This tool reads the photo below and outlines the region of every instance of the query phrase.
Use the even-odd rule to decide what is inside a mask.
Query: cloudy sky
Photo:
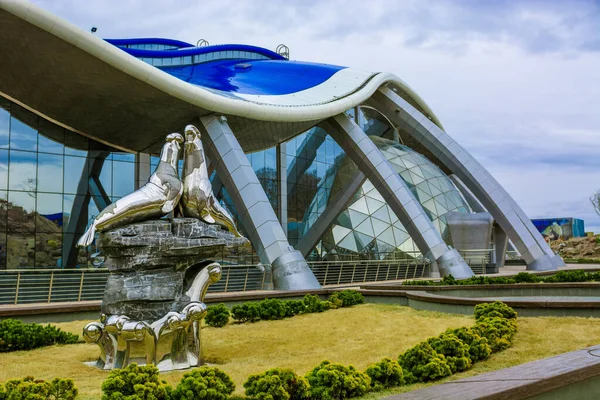
[[[264,0],[174,1],[124,0],[117,1],[35,0],[38,5],[85,29],[96,26],[102,38],[137,37],[168,37],[195,43],[202,38],[213,44],[246,43],[273,49],[282,42],[290,47],[292,59],[338,64],[365,70],[393,72],[411,85],[432,107],[449,133],[483,163],[531,217],[561,216],[585,218],[586,230],[600,231],[600,221],[589,202],[588,197],[600,188],[600,1],[555,0],[551,1],[522,0],[464,1],[373,0],[367,1],[324,0],[290,1]]]

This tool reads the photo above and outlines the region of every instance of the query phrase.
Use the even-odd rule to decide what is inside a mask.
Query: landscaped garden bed
[[[449,328],[470,327],[476,323],[473,317],[418,311],[399,306],[367,304],[319,313],[305,314],[277,321],[266,320],[253,323],[237,324],[232,321],[223,328],[207,327],[203,329],[203,342],[207,361],[228,374],[236,385],[235,393],[242,394],[248,377],[253,374],[260,374],[272,368],[288,368],[302,377],[326,360],[346,366],[352,365],[362,373],[370,366],[387,357],[395,361],[400,354],[431,337],[438,336]],[[434,383],[507,367],[600,343],[600,333],[596,328],[598,320],[579,318],[519,318],[517,332],[513,340],[513,346],[475,363],[463,372],[457,372],[466,365],[459,359],[454,364],[455,374]],[[97,359],[97,347],[84,344],[54,346],[27,351],[0,354],[0,382],[29,376],[50,381],[56,377],[73,379],[79,391],[78,399],[100,399],[102,383],[109,373],[85,366],[83,362]],[[367,394],[365,398],[375,399],[391,393],[413,390],[426,384],[426,382],[392,388],[386,391]],[[179,385],[186,370],[160,374],[160,378],[175,388]],[[78,333],[86,321],[56,324],[67,332]]]

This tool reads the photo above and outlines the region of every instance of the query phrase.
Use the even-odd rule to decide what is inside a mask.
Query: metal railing
[[[353,261],[316,261],[307,263],[311,269],[319,282],[322,286],[371,282],[419,278],[424,276],[429,263],[404,260],[355,260]]]
[[[469,250],[459,250],[459,252],[465,261],[471,268],[475,274],[486,274],[486,265],[490,264],[493,257],[493,253],[494,249],[471,249]]]

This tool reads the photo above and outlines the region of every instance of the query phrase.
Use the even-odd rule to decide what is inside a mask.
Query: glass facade
[[[134,190],[135,155],[121,152],[70,131],[41,118],[18,105],[0,97],[0,269],[55,268],[85,267],[90,265],[89,253],[95,249],[75,249],[70,244],[84,232],[88,221],[96,216],[103,205],[112,202]],[[88,179],[92,177],[102,185],[103,193],[88,194]],[[81,184],[82,175],[86,178]]]
[[[413,240],[383,198],[370,182],[366,181],[354,195],[348,208],[342,212],[324,234],[321,241],[314,250],[311,258],[326,259],[338,259],[344,256],[359,256],[369,259],[384,259],[390,257],[420,257],[421,255]],[[471,212],[469,207],[448,177],[436,166],[423,156],[407,147],[387,139],[371,136],[374,142],[408,186],[446,242],[452,244],[445,218],[446,212]],[[316,193],[304,217],[302,234],[306,234],[312,225],[325,210],[331,197],[346,186],[357,169],[356,165],[345,155],[341,155],[320,181]]]

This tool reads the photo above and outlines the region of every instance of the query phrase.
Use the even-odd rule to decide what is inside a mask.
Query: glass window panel
[[[31,234],[9,234],[7,237],[7,242],[6,261],[7,269],[29,269],[34,267],[35,247],[35,237],[32,232]]]
[[[135,162],[135,154],[131,153],[121,152],[114,152],[112,153],[113,159],[112,157],[113,160],[122,161]]]
[[[65,130],[65,154],[85,157],[89,148],[89,140],[85,137],[72,132],[68,130]]]
[[[99,213],[100,211],[96,204],[97,202],[91,197],[88,206],[88,220],[90,221],[96,217]]]
[[[11,117],[10,134],[10,148],[18,150],[35,151],[37,150],[37,137],[38,135],[36,127],[31,127],[13,116]]]
[[[3,234],[6,232],[7,228],[7,212],[9,208],[9,206],[7,196],[8,195],[6,191],[0,191],[0,233]]]
[[[10,191],[8,194],[8,200],[7,231],[10,232],[31,233],[35,232],[36,215],[35,211],[36,199],[36,194],[33,192],[24,192]]]
[[[104,190],[109,197],[112,196],[112,161],[106,160],[103,164],[99,179],[102,186]]]
[[[122,197],[134,191],[134,170],[135,164],[126,162],[113,161],[113,196],[118,197]]]
[[[8,185],[8,174],[9,170],[8,155],[8,151],[4,150],[0,150],[0,190],[6,190]]]
[[[9,177],[9,188],[14,190],[35,191],[36,189],[36,174],[37,154],[29,152],[16,151],[10,150]]]
[[[82,176],[82,172],[86,166],[87,158],[66,156],[64,158],[64,193],[76,194],[81,176]]]
[[[59,154],[63,154],[64,151],[65,129],[49,122],[40,117],[38,129],[39,133],[38,140],[38,148],[40,152]]]
[[[274,147],[264,151],[265,155],[265,167],[268,168],[275,170],[277,169],[276,152],[276,148]]]
[[[10,116],[9,111],[3,107],[8,105],[0,104],[0,148],[8,148],[9,140]]]
[[[6,247],[7,243],[6,240],[6,236],[3,232],[4,232],[3,230],[0,234],[0,270],[3,270],[7,268],[6,251]]]
[[[36,268],[61,268],[62,250],[62,233],[39,233],[36,235],[35,252],[35,264]]]
[[[37,216],[36,227],[36,232],[58,233],[62,232],[63,221],[64,217],[63,210],[63,195],[60,194],[37,193],[37,212],[39,215]]]
[[[40,153],[38,156],[38,177],[37,192],[48,192],[63,193],[63,155],[53,155]]]

